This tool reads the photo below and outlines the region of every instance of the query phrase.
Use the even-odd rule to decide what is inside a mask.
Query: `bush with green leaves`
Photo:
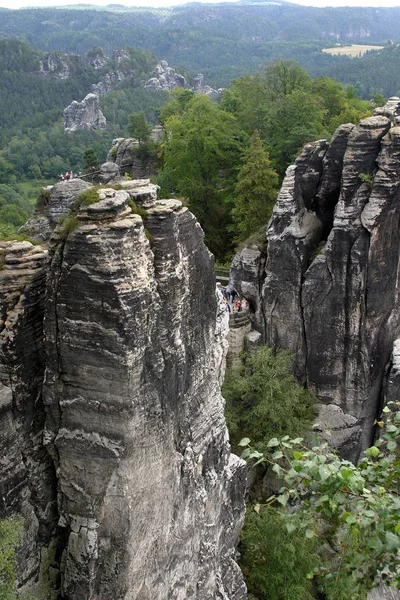
[[[313,583],[309,575],[320,563],[320,558],[317,551],[317,540],[306,538],[300,530],[290,535],[286,527],[286,518],[276,508],[268,507],[255,511],[251,505],[247,510],[246,521],[241,536],[240,548],[241,552],[241,564],[249,591],[255,595],[259,600],[313,600],[312,587]]]
[[[400,402],[394,402],[384,409],[385,421],[376,422],[382,433],[373,446],[367,449],[358,466],[343,459],[325,443],[308,448],[302,438],[292,439],[288,436],[272,438],[267,444],[269,455],[260,456],[260,452],[251,448],[249,439],[242,440],[241,445],[245,447],[244,456],[254,461],[272,465],[272,470],[286,482],[277,496],[272,496],[264,505],[281,505],[283,509],[290,504],[297,509],[285,512],[288,533],[299,532],[309,539],[324,535],[336,553],[336,560],[325,566],[316,566],[314,573],[328,600],[366,600],[369,589],[382,582],[396,588],[400,587],[399,555],[400,549]],[[261,510],[262,506],[258,505],[256,510]]]
[[[0,520],[0,600],[13,600],[17,598],[16,580],[17,572],[17,558],[16,554],[17,548],[21,540],[22,532],[22,522],[15,518],[8,518],[10,519]]]
[[[307,434],[316,415],[315,405],[316,399],[312,393],[304,388],[295,380],[292,370],[292,354],[288,351],[281,351],[274,353],[270,347],[262,346],[246,355],[240,368],[228,371],[222,389],[223,396],[226,400],[226,418],[233,448],[237,449],[238,443],[244,435],[249,437],[258,451],[266,451],[269,438],[273,436],[282,436],[288,434],[292,436],[303,436]]]

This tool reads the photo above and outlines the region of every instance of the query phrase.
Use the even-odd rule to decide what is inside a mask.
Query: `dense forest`
[[[202,71],[212,87],[228,86],[232,79],[255,70],[266,61],[281,59],[295,59],[314,76],[323,75],[333,76],[344,83],[360,84],[360,92],[366,97],[376,91],[388,96],[400,89],[399,72],[389,66],[390,80],[379,71],[395,58],[391,52],[383,52],[373,61],[362,58],[355,69],[351,58],[324,55],[320,50],[335,43],[362,43],[387,45],[388,40],[398,41],[400,8],[320,8],[306,7],[284,2],[265,4],[239,2],[234,4],[212,5],[191,4],[168,9],[124,9],[120,8],[91,10],[86,7],[66,9],[45,9],[3,10],[0,26],[0,37],[17,37],[44,51],[60,50],[64,52],[82,54],[99,45],[109,57],[116,48],[127,45],[150,50],[173,65],[185,69],[192,74]]]
[[[217,104],[204,95],[195,95],[188,90],[174,90],[173,99],[161,109],[160,117],[166,133],[162,149],[163,166],[158,177],[162,196],[174,194],[185,198],[204,229],[208,246],[220,261],[229,260],[236,247],[267,222],[277,195],[278,188],[287,167],[295,158],[305,143],[318,139],[330,137],[342,122],[358,122],[360,118],[370,114],[374,104],[360,99],[352,86],[346,89],[329,77],[313,78],[293,61],[279,61],[267,67],[261,74],[243,77],[233,81],[231,87],[223,92],[221,101]]]

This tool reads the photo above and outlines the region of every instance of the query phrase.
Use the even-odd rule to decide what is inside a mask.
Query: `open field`
[[[323,52],[328,53],[332,55],[347,55],[353,57],[357,57],[361,56],[370,50],[380,50],[384,47],[373,45],[350,45],[346,46],[337,46],[329,48],[322,49]]]

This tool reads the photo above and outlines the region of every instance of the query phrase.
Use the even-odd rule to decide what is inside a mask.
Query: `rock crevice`
[[[398,240],[400,204],[398,171],[400,167],[398,120],[400,105],[398,101],[356,125],[348,124],[340,126],[330,142],[320,141],[306,146],[294,165],[288,168],[267,232],[267,239],[264,249],[266,260],[261,294],[257,289],[257,278],[253,278],[247,290],[248,273],[255,263],[246,257],[247,248],[234,260],[231,276],[231,283],[246,297],[259,296],[251,305],[257,307],[254,318],[265,342],[275,348],[289,348],[294,352],[296,376],[315,392],[321,401],[320,421],[332,427],[332,441],[346,457],[356,460],[360,453],[372,440],[374,420],[381,404],[381,391],[394,340],[399,336],[398,276],[400,260]]]

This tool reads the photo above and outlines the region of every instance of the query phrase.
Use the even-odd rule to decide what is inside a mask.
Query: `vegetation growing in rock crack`
[[[223,396],[226,400],[226,418],[233,448],[238,452],[238,443],[245,436],[252,440],[256,449],[260,451],[266,451],[269,438],[278,435],[286,435],[303,436],[307,434],[316,415],[315,396],[296,382],[292,370],[292,354],[286,350],[275,353],[266,345],[252,351],[245,356],[241,367],[227,372],[222,389]]]
[[[138,206],[131,198],[128,200],[128,204],[134,214],[137,214],[141,216],[143,220],[147,220],[148,216],[148,214],[147,210],[142,207]]]
[[[83,205],[90,205],[99,202],[99,197],[98,192],[100,188],[98,186],[94,186],[87,189],[82,192],[80,192],[74,201],[73,205],[73,209],[76,210]]]

